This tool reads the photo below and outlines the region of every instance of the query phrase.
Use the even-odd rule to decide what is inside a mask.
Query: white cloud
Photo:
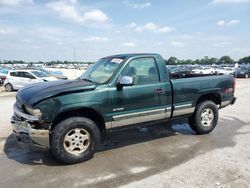
[[[144,28],[147,30],[152,31],[156,31],[158,29],[155,23],[149,23],[145,24]]]
[[[140,26],[133,22],[131,23],[127,26],[137,32],[147,31],[154,32],[158,32],[160,33],[173,31],[175,29],[167,26],[165,26],[161,27],[152,22],[148,23],[147,22],[144,26]]]
[[[225,25],[225,21],[221,20],[216,23],[218,26],[222,26]]]
[[[148,7],[152,6],[151,5],[151,3],[150,2],[140,3],[141,4],[137,3],[139,4],[135,4],[128,2],[125,3],[130,7],[134,8],[135,9],[142,9]]]
[[[100,22],[104,22],[108,21],[108,19],[107,15],[100,10],[96,9],[89,11],[84,13],[84,16],[82,17],[82,21],[89,21]]]
[[[134,28],[134,31],[139,32],[141,32],[145,30],[146,29],[142,26],[138,26]]]
[[[130,28],[134,28],[138,25],[134,22],[131,22],[128,26]]]
[[[0,0],[0,4],[7,5],[16,6],[14,5],[28,4],[33,4],[34,3],[33,0]]]
[[[159,27],[158,32],[162,32],[160,33],[165,32],[169,32],[173,30],[174,30],[174,29],[167,26],[161,28],[160,29]]]
[[[137,45],[135,43],[131,42],[126,42],[122,43],[122,46],[129,47],[135,47]]]
[[[249,55],[250,51],[250,48],[242,48],[236,47],[238,48],[233,48],[233,52],[239,52],[248,53]]]
[[[182,42],[174,41],[170,43],[170,46],[177,47],[183,47],[184,45],[184,43]]]
[[[212,3],[217,4],[233,4],[246,3],[250,2],[250,0],[213,0]]]
[[[96,43],[101,42],[105,42],[109,40],[107,37],[101,37],[95,36],[93,37],[92,37],[84,39],[85,42],[95,42]]]
[[[15,28],[13,28],[6,26],[2,26],[4,27],[0,27],[0,34],[4,34],[15,33]]]
[[[221,41],[223,42],[218,42],[213,44],[214,47],[225,47],[231,44],[231,42],[227,41]]]
[[[98,9],[94,9],[83,13],[79,11],[78,10],[76,4],[75,6],[76,1],[72,1],[72,0],[71,1],[67,3],[68,2],[61,1],[51,2],[46,4],[49,8],[58,13],[60,17],[65,18],[78,22],[104,22],[108,21],[108,17],[105,13]]]
[[[223,20],[221,20],[216,23],[218,27],[219,26],[223,26],[228,25],[230,26],[231,25],[235,25],[240,23],[240,20],[234,19],[232,20],[231,20],[227,22],[226,22]]]
[[[69,0],[69,2],[74,4],[78,2],[78,0]]]
[[[7,32],[7,30],[3,28],[0,28],[0,34],[6,34]]]
[[[230,20],[228,23],[228,25],[235,25],[240,23],[240,20],[239,20],[233,19],[235,20]]]

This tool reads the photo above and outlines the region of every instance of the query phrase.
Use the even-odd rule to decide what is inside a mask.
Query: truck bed
[[[233,95],[232,92],[226,92],[229,88],[229,90],[233,88],[232,84],[234,79],[232,75],[220,75],[218,76],[212,76],[194,77],[178,79],[171,79],[170,81],[172,85],[173,91],[173,111],[172,115],[173,117],[185,115],[190,113],[191,114],[193,113],[196,105],[201,96],[208,95],[208,97],[215,97],[212,95],[219,95],[220,100],[218,101],[218,105],[222,105],[226,103],[231,96]]]

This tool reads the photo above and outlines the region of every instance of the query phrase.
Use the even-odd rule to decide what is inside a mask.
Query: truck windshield
[[[108,57],[110,58],[103,58],[99,60],[94,64],[85,72],[79,77],[83,80],[89,81],[90,82],[97,83],[99,84],[104,83],[109,80],[118,66],[124,59],[120,58],[113,58]]]

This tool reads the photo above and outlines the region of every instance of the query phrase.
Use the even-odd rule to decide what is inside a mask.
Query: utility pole
[[[76,69],[75,65],[76,61],[75,52],[75,47],[73,48],[74,52],[73,50],[74,54],[74,62],[75,74],[75,80],[76,78]]]

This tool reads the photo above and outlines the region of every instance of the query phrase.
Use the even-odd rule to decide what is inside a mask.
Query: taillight
[[[6,79],[5,75],[4,77],[3,75],[1,78],[2,81],[5,81]]]
[[[234,77],[233,79],[233,83],[232,81],[233,89],[233,94],[235,91],[236,83],[236,79]]]

